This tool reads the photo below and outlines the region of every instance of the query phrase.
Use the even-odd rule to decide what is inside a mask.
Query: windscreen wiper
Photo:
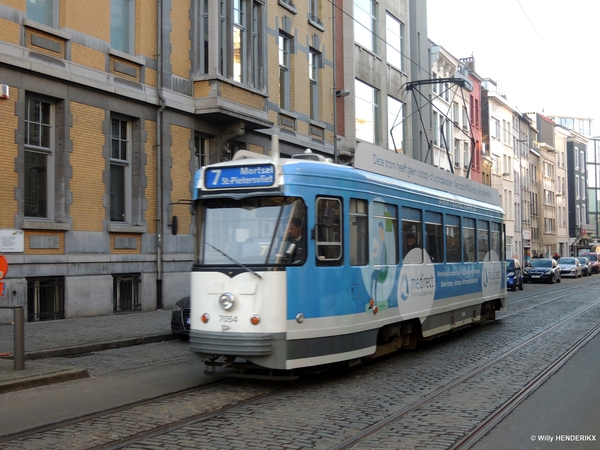
[[[207,245],[215,250],[220,253],[231,261],[243,268],[259,279],[263,278],[257,273],[253,270],[241,263],[237,261],[233,258],[221,250],[207,242],[206,241],[206,245]]]

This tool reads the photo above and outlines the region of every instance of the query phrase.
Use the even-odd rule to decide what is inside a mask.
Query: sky
[[[490,78],[497,81],[499,93],[506,95],[509,105],[523,112],[538,112],[547,115],[586,117],[594,119],[594,134],[600,134],[600,84],[597,79],[600,60],[597,56],[600,32],[600,2],[596,0],[571,0],[567,2],[556,0],[427,0],[428,36],[436,44],[441,46],[456,58],[475,57],[475,71],[483,78]]]

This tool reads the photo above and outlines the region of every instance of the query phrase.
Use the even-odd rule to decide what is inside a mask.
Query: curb
[[[83,353],[113,349],[158,342],[173,340],[178,339],[178,337],[170,333],[168,334],[155,335],[149,336],[132,338],[88,344],[83,344],[71,347],[65,347],[53,349],[30,351],[25,353],[25,360],[33,360],[76,355]],[[11,353],[10,356],[5,357],[1,355],[0,359],[8,359],[13,360],[13,356]]]
[[[65,369],[53,373],[38,375],[0,382],[0,394],[26,389],[48,385],[62,382],[75,380],[85,378],[89,378],[89,373],[87,369]]]

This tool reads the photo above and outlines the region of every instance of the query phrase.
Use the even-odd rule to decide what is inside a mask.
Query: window
[[[404,32],[404,24],[398,20],[388,12],[386,12],[386,31],[387,53],[387,62],[391,65],[401,70],[404,70],[403,46],[404,44],[403,38]]]
[[[25,132],[25,164],[24,185],[24,213],[26,217],[41,218],[51,218],[52,214],[51,206],[53,201],[54,141],[53,104],[30,96],[26,101]]]
[[[475,262],[477,253],[477,244],[475,236],[475,219],[465,218],[463,222],[464,222],[463,232],[464,236],[464,262]]]
[[[318,76],[319,62],[320,55],[314,51],[312,49],[309,53],[309,72],[310,94],[310,116],[311,120],[315,121],[319,121],[319,80]]]
[[[355,80],[355,86],[356,104],[355,108],[356,122],[356,138],[375,144],[379,144],[379,91],[376,89],[358,80]]]
[[[498,119],[492,117],[490,127],[490,133],[492,138],[500,140],[500,123]]]
[[[245,73],[243,69],[246,62],[245,46],[246,34],[245,24],[246,6],[246,2],[242,0],[237,0],[233,2],[233,28],[232,32],[233,52],[233,80],[241,83],[245,82]]]
[[[122,52],[130,54],[134,54],[135,17],[134,0],[111,0],[110,23],[110,31],[111,47]]]
[[[399,262],[397,249],[398,221],[397,207],[393,205],[373,201],[372,208],[371,229],[373,233],[376,233],[372,241],[378,243],[376,248],[373,249],[374,258],[373,263],[376,266],[389,265],[395,265]]]
[[[354,0],[354,41],[372,52],[377,52],[377,3],[372,0]]]
[[[439,145],[439,115],[437,111],[433,111],[433,144],[435,145]]]
[[[411,250],[421,248],[422,242],[422,218],[421,211],[413,208],[403,207],[402,210],[402,228],[403,250],[403,258],[407,258],[408,254],[411,253],[409,263],[423,263],[422,251],[411,252]]]
[[[368,265],[369,259],[368,247],[369,243],[368,216],[368,201],[359,199],[350,199],[350,264],[354,266],[363,266]]]
[[[209,139],[198,135],[196,135],[194,139],[194,144],[195,168],[196,170],[208,164],[209,146],[208,148]]]
[[[141,302],[139,296],[139,287],[141,279],[140,274],[127,274],[123,275],[113,275],[113,312],[132,311],[141,311]]]
[[[319,6],[320,0],[309,0],[309,19],[317,21],[320,15],[319,12]]]
[[[485,258],[489,251],[489,221],[479,220],[478,223],[478,234],[477,238],[478,240],[477,244],[478,254],[478,261],[481,262],[485,261]]]
[[[127,211],[129,206],[130,184],[130,175],[131,171],[130,162],[131,149],[130,138],[130,125],[129,121],[113,117],[111,120],[111,143],[110,166],[110,221],[125,222],[127,219]]]
[[[446,235],[446,262],[450,263],[455,262],[461,262],[461,250],[460,220],[460,216],[448,215],[446,218],[445,237]]]
[[[280,94],[279,105],[281,109],[290,110],[290,39],[287,37],[280,34],[278,42],[279,44],[279,96]]]
[[[262,44],[264,2],[257,0],[220,0],[219,47],[219,70],[220,74],[232,80],[262,90],[264,82],[260,68],[264,63],[265,59],[264,55],[265,51]],[[209,72],[206,68],[204,74]],[[209,32],[205,28],[204,33]]]
[[[443,239],[442,214],[426,211],[425,222],[426,241],[425,246],[427,251],[433,263],[441,263],[444,261],[443,250]]]
[[[50,27],[58,28],[59,10],[59,0],[27,0],[26,13],[27,18],[31,20]]]
[[[341,231],[342,227],[341,220],[341,203],[339,199],[322,197],[317,199],[316,206],[317,221],[316,232],[316,238],[317,256],[318,262],[326,264],[340,264],[342,260],[342,236]]]
[[[464,141],[466,142],[463,142],[463,159],[464,169],[466,170],[468,167],[470,160],[469,142]]]
[[[398,153],[402,153],[404,148],[404,107],[403,103],[396,99],[388,96],[388,148],[397,152]]]
[[[195,38],[195,42],[199,42],[198,49],[197,48],[198,55],[196,64],[199,73],[205,75],[209,73],[208,59],[209,57],[209,30],[208,7],[208,0],[198,0],[197,4],[199,8],[197,37]]]
[[[501,225],[500,223],[492,222],[491,225],[491,250],[495,252],[499,260],[503,260],[505,259],[502,253],[502,240]]]
[[[39,278],[27,278],[27,322],[33,322],[51,320],[65,319],[65,307],[64,296],[65,288],[64,277],[41,277]]]
[[[455,139],[454,142],[454,163],[455,167],[460,167],[460,157],[461,143],[460,139]]]

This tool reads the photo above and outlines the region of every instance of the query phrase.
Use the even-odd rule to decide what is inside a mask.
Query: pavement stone
[[[16,370],[13,358],[14,346],[14,325],[10,324],[0,325],[0,394],[16,390],[36,387],[90,376],[87,369],[76,368],[39,362],[38,359],[65,356],[162,341],[177,338],[171,334],[170,322],[171,310],[158,310],[150,312],[136,312],[107,316],[87,317],[39,322],[28,322],[24,324],[24,339],[25,357],[24,370]]]

